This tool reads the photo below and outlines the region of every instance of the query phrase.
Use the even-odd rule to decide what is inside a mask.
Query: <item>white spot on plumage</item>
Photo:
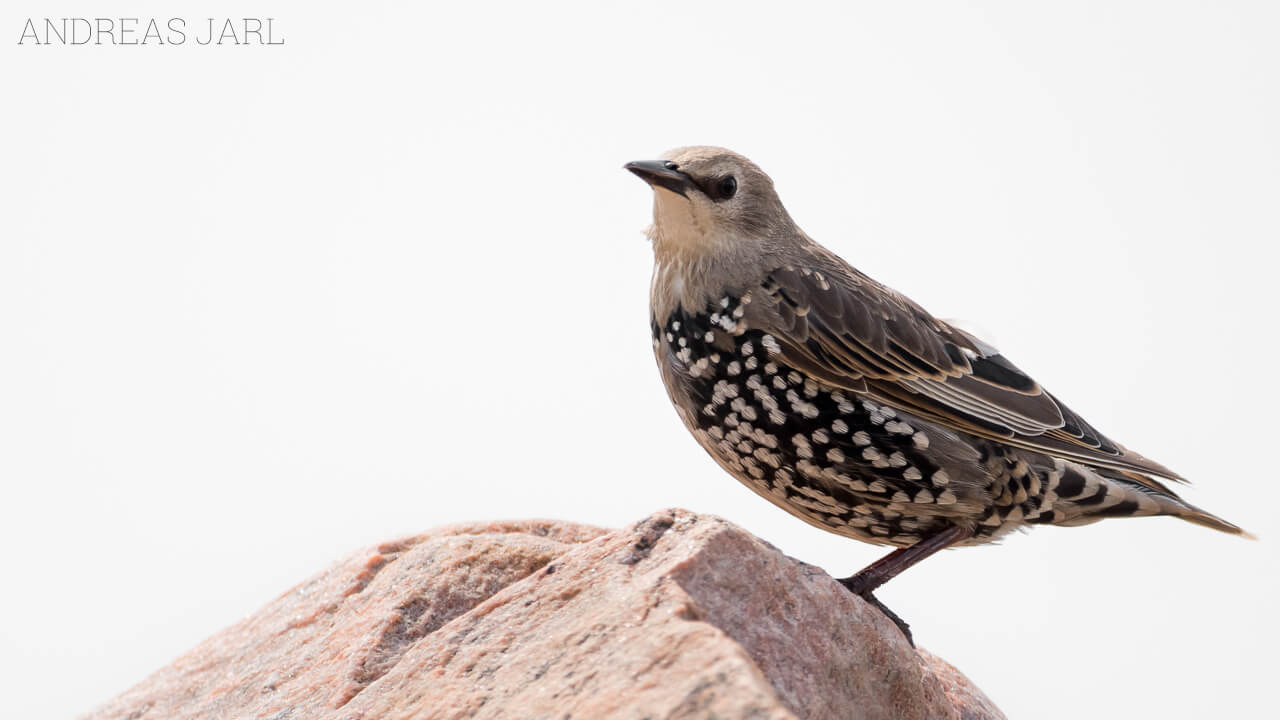
[[[752,455],[759,461],[767,464],[774,468],[778,468],[781,464],[780,459],[778,454],[770,452],[762,447],[757,447]]]
[[[858,479],[851,479],[848,485],[851,489],[857,492],[868,492],[868,485],[863,481]]]
[[[896,434],[911,435],[915,430],[909,425],[900,421],[895,420],[887,423],[885,425],[886,430],[891,433]]]
[[[822,471],[805,457],[796,463],[796,468],[800,473],[803,476],[816,480],[822,478]]]
[[[700,377],[703,372],[708,368],[708,361],[705,357],[701,358],[688,368],[690,376],[695,378]]]

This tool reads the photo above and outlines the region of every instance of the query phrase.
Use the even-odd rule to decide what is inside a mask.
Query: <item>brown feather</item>
[[[1176,473],[1107,439],[992,348],[931,315],[910,300],[868,278],[817,245],[801,248],[807,256],[773,271],[762,284],[750,309],[750,324],[776,336],[784,360],[837,387],[867,393],[881,401],[955,429],[1088,465],[1182,480]]]

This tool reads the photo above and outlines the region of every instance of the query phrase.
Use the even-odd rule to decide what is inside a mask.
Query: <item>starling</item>
[[[752,490],[793,515],[824,530],[861,541],[899,548],[841,583],[888,614],[910,640],[907,625],[874,597],[873,591],[900,572],[943,548],[988,543],[1015,529],[1036,525],[1080,526],[1106,518],[1169,515],[1227,533],[1245,534],[1240,528],[1182,500],[1164,481],[1184,481],[1177,474],[1105,437],[987,343],[936,318],[908,298],[864,275],[800,231],[780,202],[770,178],[747,158],[719,147],[688,147],[669,152],[663,160],[632,162],[624,166],[654,189],[654,222],[648,232],[656,255],[649,302],[653,347],[664,385],[683,423],[720,466]]]

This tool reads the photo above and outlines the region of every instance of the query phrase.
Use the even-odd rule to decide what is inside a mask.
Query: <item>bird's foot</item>
[[[878,599],[874,595],[872,591],[863,587],[858,574],[851,577],[838,580],[849,590],[876,608],[895,624],[911,646],[915,647],[913,636],[907,623]]]

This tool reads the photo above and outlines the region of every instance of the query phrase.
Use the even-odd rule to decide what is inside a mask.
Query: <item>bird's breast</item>
[[[952,518],[967,515],[976,509],[950,485],[951,478],[930,451],[930,425],[861,395],[831,387],[786,364],[778,340],[767,332],[746,326],[743,298],[724,296],[693,313],[679,307],[652,325],[655,353],[666,388],[682,420],[700,444],[733,476],[782,508],[824,529],[867,541],[891,544],[910,544]]]

